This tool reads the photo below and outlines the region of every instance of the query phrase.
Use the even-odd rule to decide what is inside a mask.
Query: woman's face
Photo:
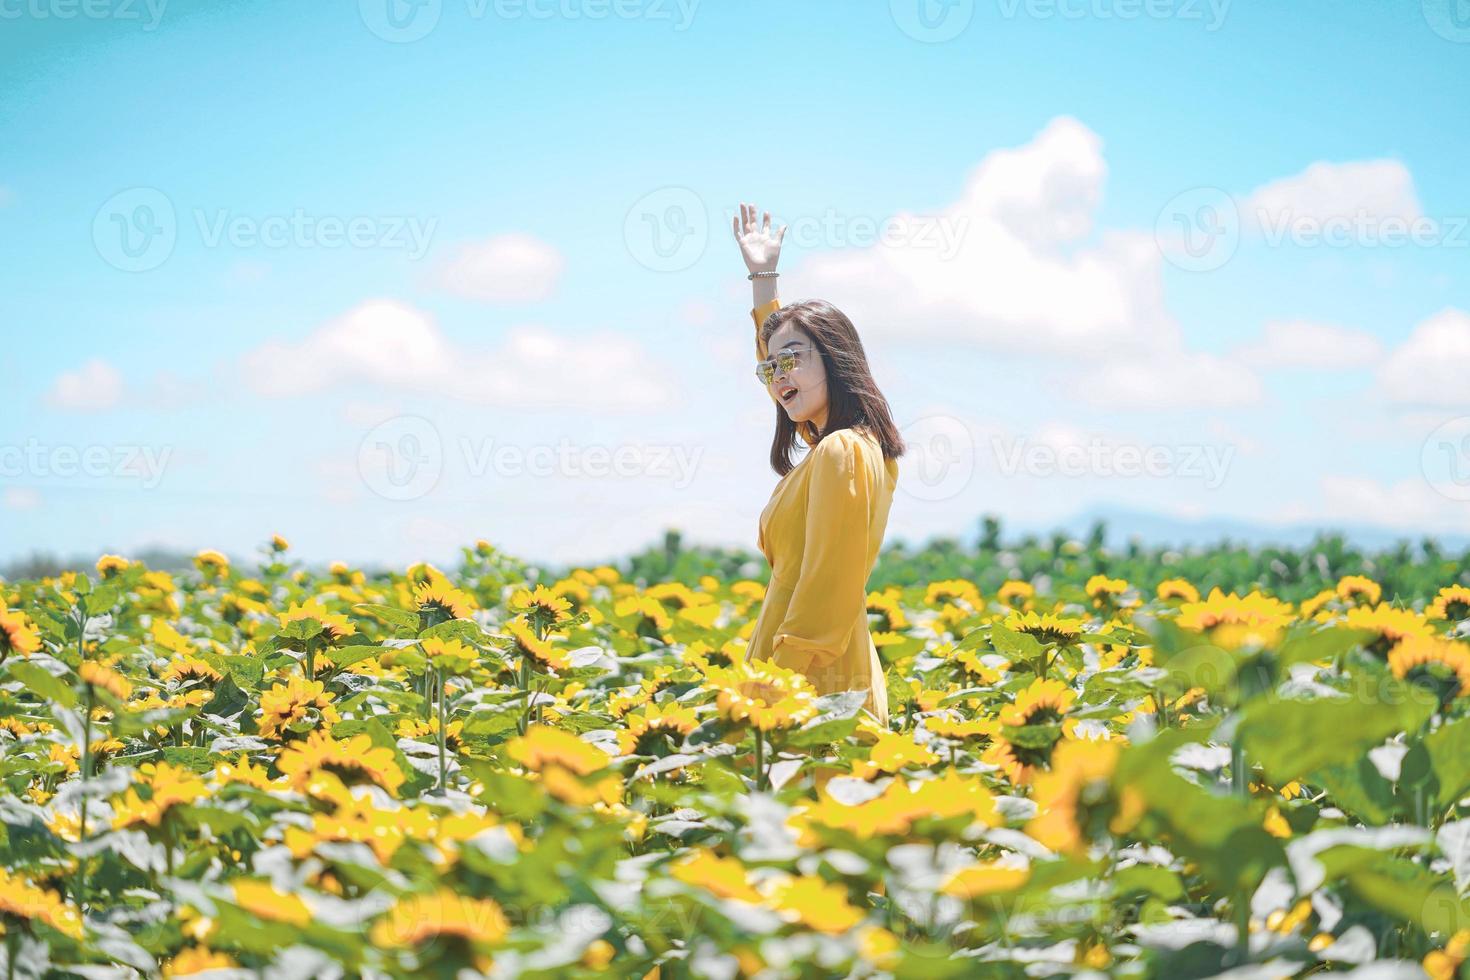
[[[782,371],[779,365],[767,388],[769,396],[785,410],[789,418],[795,423],[811,421],[819,430],[825,425],[828,408],[827,377],[820,353],[808,335],[793,323],[786,323],[777,329],[767,340],[768,357],[775,359],[782,349],[799,350],[796,366],[788,372]]]

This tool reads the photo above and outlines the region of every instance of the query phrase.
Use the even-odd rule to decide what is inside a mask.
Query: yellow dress
[[[815,444],[776,486],[760,517],[758,546],[771,565],[771,579],[748,647],[751,659],[773,659],[778,665],[804,672],[822,694],[856,689],[868,691],[866,707],[886,726],[888,702],[884,673],[869,630],[866,607],[867,581],[882,544],[898,471],[897,459],[885,458],[878,440],[863,428],[835,430]],[[779,299],[751,311],[757,327],[757,353],[764,356],[758,330],[765,317],[779,306]]]

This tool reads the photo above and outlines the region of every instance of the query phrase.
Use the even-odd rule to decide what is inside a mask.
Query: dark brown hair
[[[826,428],[819,432],[810,421],[800,423],[813,446],[831,432],[861,424],[868,429],[880,444],[885,458],[899,458],[907,449],[893,421],[888,403],[872,378],[863,346],[850,319],[834,306],[822,300],[809,300],[778,308],[762,324],[759,334],[763,350],[776,329],[789,322],[804,332],[820,353],[827,377],[828,413]],[[791,454],[798,432],[798,426],[778,403],[776,409],[776,425],[769,461],[778,475],[785,476],[794,466]]]

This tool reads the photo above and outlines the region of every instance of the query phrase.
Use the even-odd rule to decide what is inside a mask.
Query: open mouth
[[[779,391],[779,398],[784,403],[789,403],[796,395],[799,391],[794,387],[788,387]]]

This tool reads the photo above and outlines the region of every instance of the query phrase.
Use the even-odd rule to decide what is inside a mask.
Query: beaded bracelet
[[[779,273],[775,271],[762,271],[750,273],[747,278],[751,280],[758,277],[778,277]]]

